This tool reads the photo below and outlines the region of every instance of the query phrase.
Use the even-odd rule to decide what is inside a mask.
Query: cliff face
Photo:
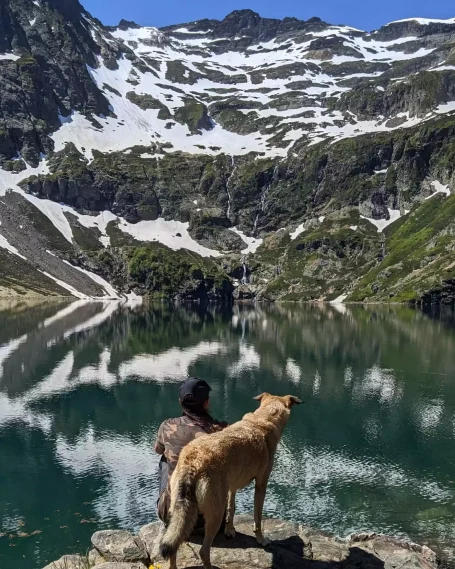
[[[328,24],[315,17],[306,21],[265,19],[250,10],[235,11],[222,21],[204,20],[156,30],[123,20],[117,28],[107,28],[90,16],[76,0],[7,0],[0,8],[0,72],[4,87],[0,95],[0,244],[5,260],[0,275],[0,286],[10,290],[29,289],[34,280],[40,280],[41,294],[60,293],[78,272],[80,294],[93,296],[100,283],[69,265],[91,272],[114,284],[118,294],[134,291],[178,298],[226,299],[241,284],[237,297],[286,300],[335,299],[405,301],[440,299],[451,303],[455,245],[453,219],[455,104],[455,20],[409,20],[390,24],[372,33]],[[154,258],[157,249],[172,259],[167,287],[148,260],[138,279],[131,260]],[[183,257],[191,255],[190,270]]]

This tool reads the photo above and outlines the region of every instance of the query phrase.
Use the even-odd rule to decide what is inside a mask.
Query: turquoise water
[[[168,416],[178,414],[178,384],[188,373],[208,380],[213,387],[212,414],[233,422],[257,406],[252,397],[263,391],[300,396],[307,403],[295,409],[280,446],[266,501],[267,514],[301,521],[341,535],[363,530],[391,533],[432,545],[449,558],[455,559],[455,322],[452,312],[430,315],[404,308],[307,306],[236,307],[227,310],[190,308],[146,307],[79,301],[71,305],[0,306],[0,568],[5,569],[39,569],[62,554],[86,551],[93,531],[103,528],[135,529],[155,518],[157,457],[152,450],[158,426]],[[239,511],[253,510],[250,488],[238,495]]]

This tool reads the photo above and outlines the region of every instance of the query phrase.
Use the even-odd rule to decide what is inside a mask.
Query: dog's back
[[[177,485],[177,481],[189,473],[204,485],[209,484],[225,491],[229,490],[235,491],[246,486],[263,470],[267,467],[271,458],[270,453],[275,451],[280,436],[275,436],[254,418],[254,414],[248,414],[240,421],[217,433],[200,437],[187,445],[182,451],[173,477],[172,486]]]

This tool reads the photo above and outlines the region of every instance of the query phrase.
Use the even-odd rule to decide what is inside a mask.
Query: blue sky
[[[233,10],[247,8],[257,11],[264,17],[282,18],[286,16],[292,16],[302,19],[318,16],[331,23],[343,23],[362,29],[371,30],[391,21],[415,16],[446,19],[455,17],[455,3],[451,0],[379,0],[373,3],[366,0],[231,0],[220,1],[206,0],[165,0],[161,2],[149,0],[88,0],[80,0],[85,8],[104,23],[110,25],[117,24],[121,18],[135,21],[142,25],[162,27],[166,25],[175,24],[206,18],[222,19],[225,15]]]

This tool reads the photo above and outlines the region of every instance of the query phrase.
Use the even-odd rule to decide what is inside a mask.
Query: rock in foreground
[[[148,556],[143,543],[139,538],[134,536],[127,531],[119,530],[107,530],[95,532],[92,537],[91,541],[95,549],[100,554],[98,561],[121,562],[139,562],[148,560]]]
[[[212,550],[212,562],[215,567],[221,569],[247,569],[251,568],[264,569],[394,569],[398,568],[417,569],[437,569],[441,563],[436,555],[430,548],[390,537],[373,534],[355,534],[343,540],[295,523],[269,519],[264,520],[265,535],[273,541],[264,549],[257,545],[253,532],[253,519],[251,515],[236,516],[235,524],[237,533],[235,540],[229,540],[221,535],[216,537]],[[119,553],[124,545],[127,536],[129,544],[133,543],[137,544],[137,552],[146,551],[146,566],[155,563],[162,563],[158,551],[159,542],[164,529],[162,524],[158,522],[143,527],[136,538],[127,532],[109,532],[109,553],[104,549],[106,541],[98,531],[92,542],[96,549],[90,554],[91,566],[96,565],[97,569],[143,569],[144,565],[139,561],[132,561],[130,547],[126,557],[121,557]],[[178,560],[178,569],[194,569],[202,566],[198,554],[203,535],[191,537],[191,542],[182,545],[179,551]],[[50,565],[45,569],[61,569],[57,561],[55,565]],[[106,558],[116,551],[116,560]],[[114,543],[118,536],[118,544]]]

